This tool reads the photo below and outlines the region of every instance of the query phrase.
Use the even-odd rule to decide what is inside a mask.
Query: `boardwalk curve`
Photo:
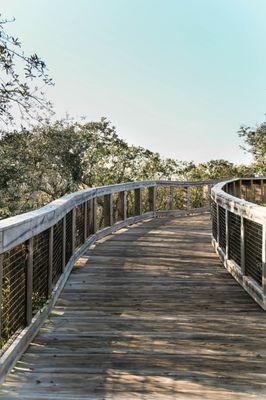
[[[113,399],[196,399],[233,399],[266,399],[266,348],[265,313],[222,266],[211,245],[210,216],[206,213],[200,215],[153,219],[138,223],[100,240],[78,260],[58,300],[50,318],[33,341],[13,372],[9,375],[0,392],[3,399]]]

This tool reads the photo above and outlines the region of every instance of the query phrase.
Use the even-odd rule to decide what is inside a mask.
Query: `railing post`
[[[3,298],[2,294],[3,290],[3,264],[4,254],[0,254],[0,340],[2,337],[2,304]]]
[[[149,211],[154,212],[156,211],[156,186],[153,186],[148,188],[149,205]]]
[[[92,229],[92,233],[95,234],[97,230],[97,197],[94,197],[91,201],[91,219]]]
[[[210,211],[211,207],[211,184],[208,184],[208,190],[207,195],[208,197],[207,202],[207,206]]]
[[[142,213],[142,203],[141,188],[139,188],[134,190],[135,199],[134,204],[135,216],[143,214]]]
[[[32,302],[33,282],[33,238],[30,238],[27,242],[27,259],[26,280],[26,325],[30,324],[32,320]]]
[[[239,179],[236,183],[236,197],[242,198],[241,197],[241,180]]]
[[[186,189],[186,209],[189,210],[190,208],[190,187],[188,186],[184,189]]]
[[[74,207],[72,211],[72,255],[74,254],[76,245],[76,208]]]
[[[245,229],[244,218],[245,217],[241,216],[241,269],[242,275],[245,275]]]
[[[234,180],[233,184],[233,188],[232,193],[233,191],[232,195],[235,196],[236,196],[236,183]]]
[[[63,217],[62,226],[62,270],[63,272],[66,265],[66,216]]]
[[[170,211],[173,210],[173,203],[174,187],[172,186],[170,186],[170,194],[169,205],[169,209]]]
[[[263,295],[266,296],[266,223],[264,223],[262,229],[263,229],[262,232],[262,287]]]
[[[220,226],[219,215],[219,206],[216,202],[216,207],[217,223],[217,243],[219,247],[220,245],[220,231],[219,224]]]
[[[266,191],[264,189],[264,181],[262,178],[260,182],[261,186],[261,201],[263,204],[265,200],[266,202]]]
[[[229,258],[229,213],[227,209],[225,209],[225,224],[226,232],[225,230],[226,238],[226,245],[225,252],[226,260],[230,259]]]
[[[255,198],[254,186],[254,182],[252,178],[250,181],[250,189],[251,195],[249,201],[253,202]]]
[[[49,254],[48,273],[48,297],[51,295],[52,291],[52,281],[53,263],[53,236],[54,231],[53,226],[49,229]]]
[[[88,236],[88,223],[87,225],[88,217],[88,203],[89,202],[85,201],[84,206],[84,239],[83,237],[84,241],[85,242]]]
[[[239,198],[243,199],[242,186],[242,179],[239,179]]]
[[[114,225],[113,224],[113,195],[111,194],[106,194],[108,195],[104,195],[104,225],[105,227]]]
[[[118,202],[118,212],[119,216],[122,220],[126,220],[127,218],[127,192],[125,191],[121,191],[123,192],[119,192],[118,197],[119,195]]]

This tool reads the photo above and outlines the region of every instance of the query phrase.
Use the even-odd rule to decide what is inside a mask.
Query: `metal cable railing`
[[[218,206],[218,214],[219,226],[219,245],[224,252],[226,251],[226,214],[225,209],[220,206]]]
[[[225,266],[259,304],[266,310],[266,206],[266,178],[247,178],[243,179],[234,179],[230,181],[219,183],[212,188],[211,200],[212,218],[212,229],[213,243]]]
[[[33,237],[33,275],[32,304],[33,315],[41,308],[46,301],[48,297],[48,282],[49,260],[49,230],[46,230]]]
[[[244,239],[245,259],[245,274],[251,277],[260,285],[262,285],[262,225],[253,221],[249,220],[245,218],[244,221],[245,241]]]
[[[229,259],[231,259],[237,264],[241,267],[241,217],[229,211],[228,212],[229,236],[229,244],[228,242],[229,250]]]

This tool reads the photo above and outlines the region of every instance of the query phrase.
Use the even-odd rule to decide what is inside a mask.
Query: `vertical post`
[[[2,336],[2,299],[3,283],[3,264],[4,254],[0,254],[0,340]]]
[[[85,201],[84,206],[84,239],[83,237],[84,241],[85,242],[88,236],[88,222],[87,224],[88,218],[88,203],[89,202]]]
[[[66,216],[63,217],[62,226],[62,270],[63,272],[66,265]]]
[[[94,234],[96,231],[96,218],[94,218],[94,215],[97,215],[97,209],[94,213],[94,206],[97,208],[97,204],[95,205],[94,197],[88,201],[88,231],[89,235]]]
[[[104,195],[104,225],[105,227],[114,225],[113,224],[113,195],[111,194],[106,194],[108,195]]]
[[[118,202],[118,214],[120,219],[122,220],[126,220],[127,218],[127,192],[125,191],[121,191],[123,192],[119,192],[118,197],[119,195]]]
[[[241,269],[242,275],[245,275],[245,229],[244,218],[245,217],[241,216]]]
[[[262,287],[263,295],[266,296],[266,223],[263,224],[262,239]],[[264,301],[266,300],[265,298]]]
[[[219,245],[220,240],[220,235],[219,231],[220,231],[219,227],[220,223],[219,218],[219,206],[216,202],[216,206],[217,220],[217,242],[219,247],[220,243]]]
[[[156,186],[152,186],[154,187],[149,187],[148,189],[149,205],[149,211],[154,212],[156,211]]]
[[[27,259],[26,280],[26,325],[30,325],[32,318],[32,302],[33,282],[33,238],[30,238],[27,242]]]
[[[97,197],[94,197],[91,201],[91,217],[92,229],[92,233],[95,234],[97,230]]]
[[[52,291],[52,282],[53,264],[53,238],[54,230],[53,225],[49,230],[49,255],[48,274],[48,297],[51,295]]]
[[[261,203],[264,203],[265,199],[266,191],[264,189],[264,181],[262,178],[260,182],[261,186]]]
[[[233,184],[233,188],[232,195],[235,196],[236,196],[236,183],[234,180]]]
[[[190,208],[190,187],[188,186],[184,189],[186,189],[186,209],[189,210]]]
[[[169,209],[170,211],[173,210],[173,203],[174,187],[172,186],[170,186],[170,194],[169,205]]]
[[[208,184],[208,190],[207,195],[208,197],[207,202],[207,206],[210,211],[211,205],[211,184]]]
[[[239,198],[243,199],[242,186],[242,179],[240,179],[239,182]]]
[[[251,202],[255,200],[254,184],[254,182],[252,178],[250,181],[250,187],[251,195],[249,200],[251,201]]]
[[[226,245],[225,252],[226,260],[230,259],[229,258],[229,213],[227,209],[225,209],[225,223],[226,231],[225,229],[226,239]]]
[[[74,207],[72,211],[72,255],[74,254],[76,246],[76,208]]]
[[[236,197],[241,198],[241,183],[240,181],[242,180],[238,180],[236,183]]]
[[[134,204],[135,216],[143,214],[142,213],[142,203],[141,188],[139,188],[134,190],[135,199]]]

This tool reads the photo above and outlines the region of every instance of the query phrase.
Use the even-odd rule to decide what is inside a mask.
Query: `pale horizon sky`
[[[55,86],[49,90],[48,94],[59,118],[67,113],[75,117],[86,115],[88,120],[96,120],[105,115],[116,126],[118,134],[131,144],[140,145],[158,152],[165,157],[198,162],[221,158],[237,163],[250,162],[251,158],[239,148],[241,141],[236,134],[241,124],[253,126],[264,121],[266,109],[266,53],[265,49],[266,27],[265,21],[266,1],[262,0],[133,0],[1,0],[1,13],[3,18],[16,18],[16,22],[7,26],[7,31],[18,36],[22,41],[25,52],[30,53],[35,52],[44,59],[55,82]]]

